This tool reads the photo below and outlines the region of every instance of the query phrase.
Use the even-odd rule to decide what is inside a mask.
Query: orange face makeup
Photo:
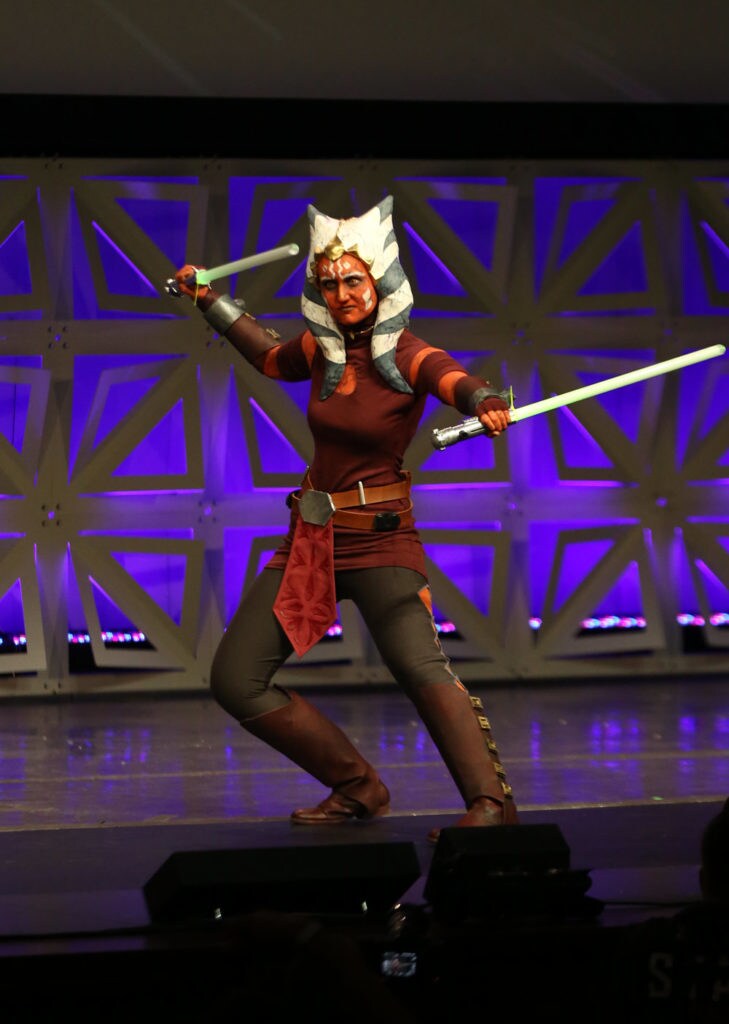
[[[336,260],[332,260],[325,256],[319,257],[316,264],[320,290],[335,321],[343,327],[352,327],[365,319],[375,310],[377,303],[377,295],[374,283],[365,265],[355,256],[346,253]]]

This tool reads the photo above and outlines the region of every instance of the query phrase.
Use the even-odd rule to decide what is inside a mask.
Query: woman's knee
[[[217,703],[221,705],[225,710],[231,710],[230,703],[237,703],[236,696],[238,700],[243,698],[248,687],[246,683],[244,664],[236,659],[228,657],[224,643],[220,644],[216,652],[211,665],[209,681],[210,692]]]
[[[262,648],[253,643],[242,645],[234,630],[229,630],[223,637],[213,658],[210,672],[209,685],[212,696],[220,706],[239,721],[254,717],[287,703],[287,698],[272,681],[276,672],[285,659],[287,653],[276,648]]]
[[[246,664],[216,657],[211,668],[209,683],[210,691],[217,704],[239,721],[254,717],[261,713],[260,707],[268,688],[268,682],[251,678],[246,671]]]
[[[290,652],[282,645],[280,628],[270,609],[280,580],[280,573],[266,570],[257,577],[239,605],[219,643],[212,660],[209,684],[212,695],[226,710],[237,709],[251,701],[255,702],[268,689],[271,679]]]

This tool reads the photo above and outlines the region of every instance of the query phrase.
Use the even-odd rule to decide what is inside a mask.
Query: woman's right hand
[[[180,291],[191,298],[195,301],[206,296],[210,290],[209,285],[196,285],[196,276],[197,272],[204,270],[204,267],[187,264],[176,272],[175,276],[175,280]]]

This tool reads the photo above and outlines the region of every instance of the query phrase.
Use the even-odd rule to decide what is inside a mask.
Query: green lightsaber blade
[[[289,245],[279,247],[215,267],[199,271],[195,274],[195,279],[198,285],[208,285],[213,281],[225,277],[231,276],[241,271],[298,254],[299,248],[298,244],[293,243]]]
[[[676,370],[696,363],[723,355],[727,349],[724,345],[718,344],[660,362],[573,390],[518,408],[512,408],[510,412],[511,422],[516,423],[539,414],[557,409],[594,396]],[[432,432],[432,442],[434,447],[441,450],[457,442],[486,432],[478,417],[473,417],[458,424]]]

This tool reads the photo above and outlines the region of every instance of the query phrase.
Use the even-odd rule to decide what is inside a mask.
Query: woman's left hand
[[[478,403],[476,407],[476,415],[480,421],[489,437],[497,437],[510,425],[509,407],[506,401],[497,395],[490,395]]]
[[[484,427],[488,436],[493,437],[499,436],[508,426],[511,421],[508,407],[503,403],[504,408],[494,408],[488,409],[479,413],[479,420]]]

